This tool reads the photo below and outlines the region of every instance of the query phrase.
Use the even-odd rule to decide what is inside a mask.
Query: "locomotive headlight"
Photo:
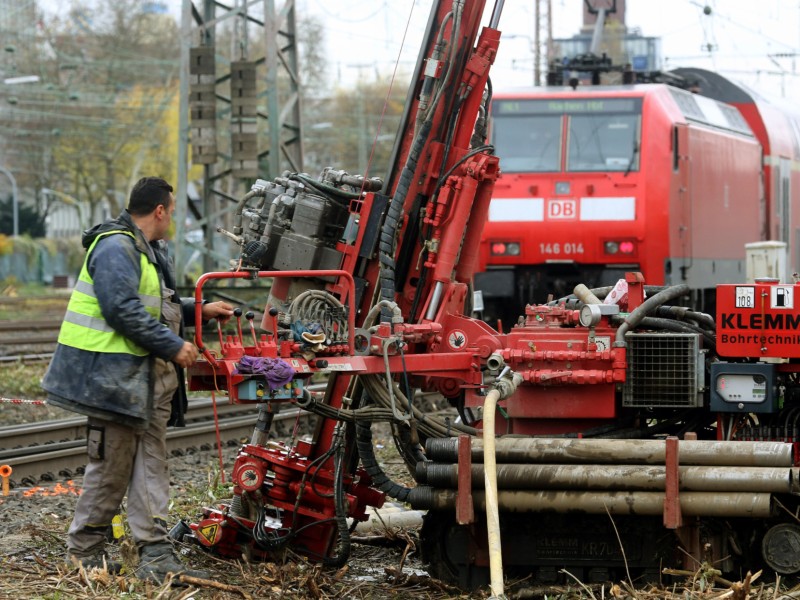
[[[634,253],[636,249],[635,241],[630,240],[611,240],[604,242],[604,252],[608,255],[625,254],[629,255]]]
[[[492,242],[490,248],[490,252],[492,256],[519,256],[521,252],[521,245],[517,242]]]
[[[619,251],[624,254],[632,254],[635,249],[635,244],[631,241],[624,241],[619,244]]]

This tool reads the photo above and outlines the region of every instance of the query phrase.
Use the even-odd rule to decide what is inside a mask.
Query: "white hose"
[[[581,283],[576,286],[573,291],[574,295],[581,301],[585,304],[602,304],[602,302],[588,287]]]
[[[505,599],[502,563],[502,551],[500,531],[497,483],[497,471],[495,445],[495,415],[498,401],[512,395],[523,380],[522,375],[510,371],[508,366],[503,367],[503,356],[493,354],[488,361],[494,367],[501,370],[492,388],[486,395],[483,412],[483,427],[485,498],[490,574],[490,588],[492,595],[490,600]]]
[[[504,598],[504,589],[498,501],[496,460],[495,451],[495,414],[497,403],[501,395],[497,389],[492,389],[487,394],[484,402],[483,421],[484,465],[486,514],[487,523],[490,572],[490,587],[493,598]]]

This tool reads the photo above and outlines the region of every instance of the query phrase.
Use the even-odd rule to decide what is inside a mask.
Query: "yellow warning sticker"
[[[208,545],[214,545],[217,540],[217,535],[219,531],[220,526],[218,523],[215,523],[204,526],[198,527],[197,531],[198,535],[202,537]]]

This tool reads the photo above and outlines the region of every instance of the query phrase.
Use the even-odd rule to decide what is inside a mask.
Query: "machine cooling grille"
[[[626,335],[628,367],[623,393],[623,407],[693,407],[702,406],[702,397],[701,392],[704,380],[704,373],[699,348],[699,336],[694,334],[658,333],[630,333]]]

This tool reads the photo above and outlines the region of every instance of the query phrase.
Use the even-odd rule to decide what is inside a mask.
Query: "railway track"
[[[47,361],[51,359],[56,346],[60,329],[70,295],[54,295],[28,298],[20,297],[0,297],[0,344],[0,365],[18,362],[29,363]],[[252,309],[256,316],[255,322],[260,322],[262,314],[254,304],[212,288],[208,292],[209,297],[218,297],[247,309]],[[209,334],[216,335],[216,325],[207,325]],[[186,288],[184,297],[189,297],[193,290]],[[193,331],[193,327],[187,327],[188,331]]]
[[[51,356],[56,344],[62,320],[61,318],[43,318],[43,319],[19,321],[0,321],[0,358],[5,362],[24,360],[29,362],[33,356],[41,356],[46,355]]]
[[[85,417],[11,426],[0,428],[0,464],[12,467],[11,486],[32,486],[40,483],[66,479],[82,474],[86,462]],[[172,428],[168,430],[167,441],[168,454],[173,455],[201,450],[211,450],[217,445],[212,400],[190,401],[186,419],[188,425],[184,428]],[[249,438],[253,431],[257,416],[256,405],[218,403],[217,408],[221,443],[229,445],[240,445]],[[279,411],[273,420],[273,431],[278,435],[289,435],[300,418],[300,431],[307,431],[312,415],[298,409]]]
[[[18,321],[6,320],[0,320],[0,363],[23,362],[38,362],[51,359],[56,346],[60,329],[62,318],[42,318],[44,319]],[[258,322],[261,313],[256,313]]]
[[[50,361],[53,356],[53,352],[47,352],[43,353],[19,354],[12,355],[0,356],[0,364],[21,363],[29,363]]]

